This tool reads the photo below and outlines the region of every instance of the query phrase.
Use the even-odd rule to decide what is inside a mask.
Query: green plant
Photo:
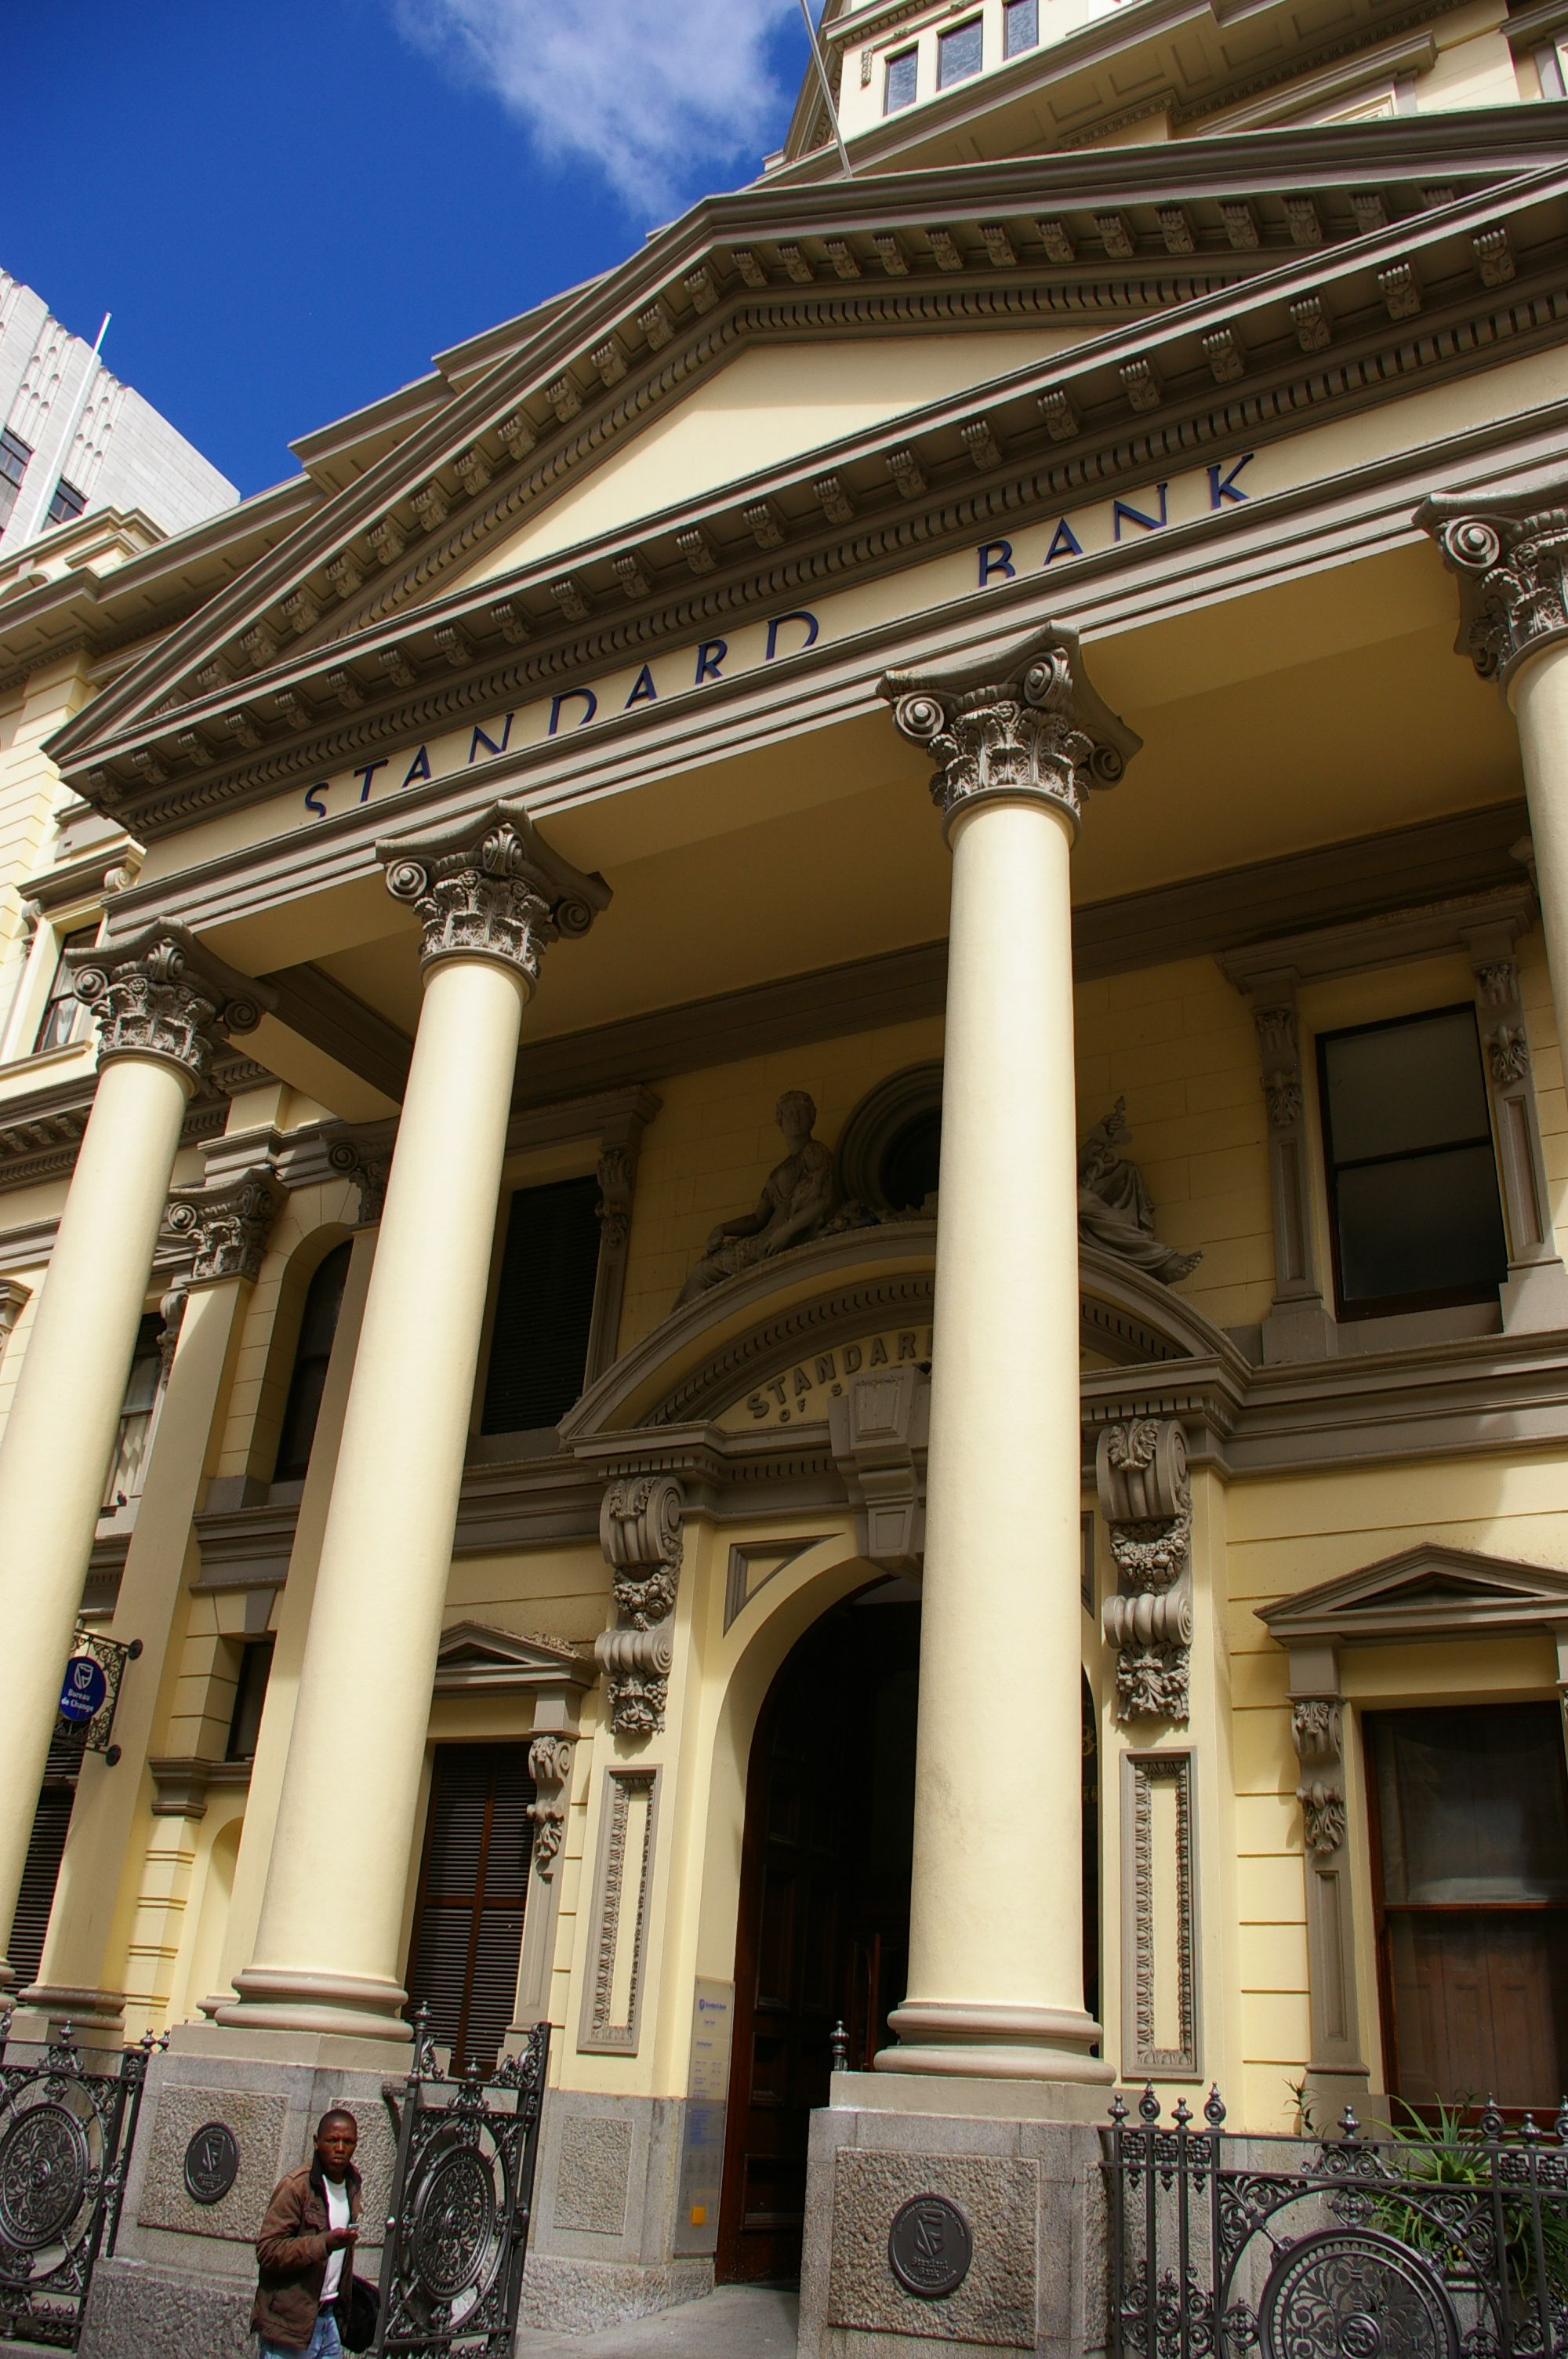
[[[1504,2270],[1515,2297],[1532,2300],[1537,2291],[1537,2214],[1527,2186],[1528,2149],[1521,2142],[1506,2150],[1519,2157],[1519,2177],[1504,2179],[1495,2171],[1498,2145],[1465,2120],[1476,2103],[1472,2095],[1449,2107],[1439,2103],[1433,2121],[1404,2106],[1409,2124],[1390,2123],[1390,2139],[1399,2149],[1407,2180],[1433,2187],[1463,2189],[1483,2197],[1485,2225],[1490,2233],[1494,2218],[1489,2193],[1496,2180],[1501,2194]],[[1468,2266],[1464,2248],[1449,2226],[1422,2203],[1392,2192],[1374,2199],[1374,2213],[1379,2227],[1433,2260],[1447,2275],[1465,2274]],[[1559,2299],[1568,2297],[1568,2185],[1540,2186],[1540,2260],[1549,2291]]]

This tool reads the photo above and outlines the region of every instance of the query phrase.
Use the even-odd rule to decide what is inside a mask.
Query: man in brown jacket
[[[357,2141],[357,2122],[351,2114],[334,2107],[318,2124],[311,2163],[285,2176],[274,2190],[256,2245],[260,2277],[251,2323],[260,2339],[260,2359],[341,2359],[340,2314],[346,2322],[362,2181],[351,2162]]]

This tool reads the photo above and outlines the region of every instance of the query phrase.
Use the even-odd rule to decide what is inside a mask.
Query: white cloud
[[[493,90],[551,160],[586,159],[598,168],[632,209],[645,217],[662,216],[703,190],[713,170],[736,168],[747,179],[757,169],[762,149],[781,137],[790,96],[769,69],[769,38],[782,23],[798,15],[798,0],[395,0],[399,22],[410,36],[465,75]]]

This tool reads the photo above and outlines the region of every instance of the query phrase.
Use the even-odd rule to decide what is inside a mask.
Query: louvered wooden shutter
[[[427,2005],[434,2038],[450,2046],[455,2066],[473,2060],[488,2070],[492,2065],[514,2007],[533,1830],[527,1812],[536,1791],[527,1770],[527,1745],[445,1745],[437,1747],[407,1982],[411,2005]]]
[[[554,1426],[581,1393],[600,1250],[597,1180],[589,1177],[514,1191],[509,1212],[481,1417],[481,1431],[487,1434],[524,1431]]]
[[[51,1743],[23,1872],[9,1950],[18,1988],[24,1988],[37,1978],[73,1806],[76,1780],[83,1748],[84,1730],[60,1728]]]

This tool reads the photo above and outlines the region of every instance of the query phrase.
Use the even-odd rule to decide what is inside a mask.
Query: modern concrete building
[[[12,1327],[0,1373],[0,1769],[43,1807],[0,1838],[0,1899],[18,1911],[16,2040],[157,2033],[116,2246],[92,2279],[92,2349],[242,2349],[256,2206],[327,2100],[355,2103],[378,2201],[393,2160],[381,2083],[406,2069],[414,2000],[442,2045],[485,2066],[553,2027],[523,2313],[578,2328],[802,2266],[804,2354],[1098,2348],[1097,2130],[1119,2082],[1195,2103],[1217,2081],[1242,2130],[1480,2091],[1550,2112],[1568,2074],[1568,1793],[1560,1701],[1568,1640],[1568,1133],[1556,1008],[1568,977],[1568,121],[1555,41],[1561,5],[900,4],[830,11],[822,33],[852,172],[809,81],[784,151],[752,187],[699,204],[591,285],[442,355],[431,376],[300,444],[300,478],[92,582],[57,581],[0,612],[9,664],[41,682],[10,777],[73,797],[19,980],[0,1084],[0,1261]],[[949,2295],[889,2265],[890,2223],[939,2196],[968,2220],[973,2266]],[[66,1747],[55,1705],[76,1629],[122,1675],[109,1756]],[[215,2194],[200,2140],[220,2127],[234,2167]],[[60,958],[99,1036],[74,1035]]]

